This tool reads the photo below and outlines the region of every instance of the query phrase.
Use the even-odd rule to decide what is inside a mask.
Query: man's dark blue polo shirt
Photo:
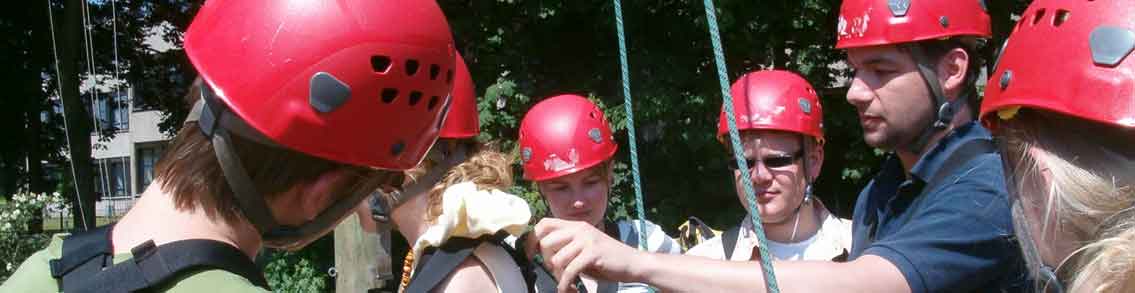
[[[860,194],[855,208],[853,226],[853,245],[849,260],[869,253],[886,259],[901,271],[913,292],[1014,292],[1026,290],[1029,284],[1020,251],[1014,237],[1009,203],[999,154],[993,153],[981,155],[953,170],[955,174],[944,174],[944,181],[925,193],[922,189],[958,147],[971,140],[990,139],[990,133],[975,121],[956,128],[942,139],[914,165],[908,178],[898,157],[893,155],[885,161],[882,169]]]

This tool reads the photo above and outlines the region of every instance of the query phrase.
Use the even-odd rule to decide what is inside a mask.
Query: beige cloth
[[[442,195],[442,212],[435,221],[418,239],[415,243],[412,250],[414,259],[419,259],[423,251],[429,247],[439,247],[447,240],[452,237],[477,238],[483,236],[496,234],[500,231],[505,231],[514,236],[520,236],[525,230],[531,218],[531,214],[527,202],[517,196],[495,189],[479,190],[473,182],[465,182],[448,187]]]

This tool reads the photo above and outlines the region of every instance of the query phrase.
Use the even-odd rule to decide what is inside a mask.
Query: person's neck
[[[821,225],[821,214],[816,207],[818,206],[818,202],[814,201],[809,205],[805,205],[801,206],[797,214],[789,217],[785,220],[777,223],[765,223],[764,227],[767,239],[780,243],[794,243],[808,239],[817,234]],[[792,237],[795,229],[795,238]]]
[[[161,187],[162,182],[156,179],[144,192],[134,205],[114,226],[111,242],[114,254],[130,252],[132,248],[151,240],[157,245],[188,239],[204,239],[218,241],[234,246],[247,255],[250,259],[254,259],[261,246],[262,240],[258,230],[241,217],[235,222],[226,220],[217,213],[205,213],[200,206],[189,209],[179,208],[174,201],[171,194],[165,193]]]
[[[916,150],[903,147],[898,148],[895,152],[902,164],[906,175],[910,178],[910,173],[915,164],[921,159],[923,155],[935,147],[941,139],[954,130],[957,126],[966,124],[973,119],[968,106],[961,106],[949,125],[944,129],[936,131],[921,148]],[[932,128],[925,131],[935,131]],[[911,143],[918,143],[916,141]]]
[[[427,213],[428,195],[416,195],[392,210],[391,215],[391,221],[396,229],[399,231],[412,247],[429,226],[424,216]]]

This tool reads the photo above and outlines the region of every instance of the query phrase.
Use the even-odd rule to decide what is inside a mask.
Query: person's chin
[[[575,221],[585,222],[589,223],[593,223],[593,218],[591,215],[587,214],[577,214],[573,215],[568,215],[561,217],[560,218],[564,220]]]
[[[886,139],[884,135],[879,131],[874,131],[872,132],[865,132],[863,135],[864,142],[868,145],[872,147],[879,148],[884,147]]]
[[[784,223],[789,220],[790,216],[783,212],[779,212],[775,213],[767,214],[762,212],[761,218],[761,222],[765,224],[779,224]]]

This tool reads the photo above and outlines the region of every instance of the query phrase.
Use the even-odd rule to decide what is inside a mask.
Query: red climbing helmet
[[[215,0],[205,2],[186,32],[184,44],[189,58],[218,99],[235,115],[271,141],[300,152],[342,163],[386,169],[409,169],[418,164],[436,139],[440,124],[449,102],[448,98],[454,75],[455,56],[451,34],[445,17],[435,2],[410,0],[376,1],[354,0],[331,1]]]
[[[559,95],[544,100],[538,103],[527,112],[520,125],[519,143],[525,180],[541,181],[575,173],[599,164],[611,158],[617,150],[610,128],[602,110],[585,98],[577,95]]]
[[[792,72],[779,70],[767,70],[748,73],[739,78],[731,87],[734,113],[738,130],[776,130],[794,132],[814,137],[819,142],[824,142],[823,127],[823,112],[816,91],[804,78]],[[727,135],[729,130],[724,106],[720,112],[717,135],[720,139]]]
[[[844,0],[841,5],[840,14],[838,21],[836,48],[842,49],[922,41],[959,36],[974,36],[987,38],[991,36],[990,20],[984,0],[932,0],[924,1],[902,0]]]
[[[470,138],[479,135],[479,120],[475,90],[474,84],[465,62],[459,53],[456,60],[456,67],[454,83],[452,91],[451,101],[452,105],[441,130],[440,137],[445,138]]]
[[[1135,6],[1125,1],[1071,1],[1037,0],[1030,5],[1012,32],[988,84],[981,110],[982,121],[990,126],[995,126],[997,118],[1011,119],[1021,107],[1038,109],[1130,129],[1135,128],[1135,61],[1130,56],[1135,45]]]

